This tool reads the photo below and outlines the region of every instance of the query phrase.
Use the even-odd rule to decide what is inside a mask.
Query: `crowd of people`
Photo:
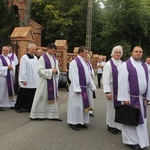
[[[106,95],[107,102],[106,117],[106,122],[107,130],[112,134],[122,133],[122,142],[135,150],[139,150],[149,146],[148,132],[147,127],[147,104],[149,104],[150,98],[150,57],[146,57],[146,62],[142,61],[143,51],[141,47],[139,46],[134,47],[131,52],[131,57],[127,60],[123,62],[121,58],[123,55],[123,49],[121,45],[113,47],[111,54],[111,59],[105,63],[102,57],[99,58],[97,65],[97,70],[98,88],[103,88],[103,91]],[[19,65],[19,75],[18,80],[19,84],[19,88],[16,99],[14,85],[16,72],[15,69],[18,62],[17,56],[13,52],[11,46],[2,46],[2,53],[0,56],[0,86],[0,92],[0,111],[5,111],[6,107],[14,108],[16,112],[21,113],[27,110],[30,114],[29,116],[31,120],[48,120],[63,121],[59,116],[58,101],[57,102],[58,93],[58,79],[60,72],[58,62],[55,56],[55,53],[57,49],[56,45],[52,43],[48,44],[46,53],[42,50],[38,50],[37,56],[35,56],[37,48],[35,44],[32,43],[27,46],[27,52],[21,57]],[[67,70],[69,89],[67,116],[67,122],[71,129],[78,131],[82,128],[88,128],[88,124],[90,123],[90,116],[94,118],[94,102],[96,86],[94,82],[95,74],[91,63],[90,62],[90,54],[85,46],[80,46],[78,52],[78,56],[73,59],[72,57],[67,65]],[[116,113],[115,108],[123,105],[130,105],[139,109],[140,113],[139,122],[139,126],[132,126],[115,122],[115,117]]]

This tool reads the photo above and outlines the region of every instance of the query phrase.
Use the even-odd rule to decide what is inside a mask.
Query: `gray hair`
[[[121,57],[123,54],[123,49],[121,45],[117,45],[119,46],[116,46],[112,49],[111,56],[113,56],[115,51],[118,50],[121,52]]]
[[[37,52],[39,52],[43,53],[45,52],[41,49],[38,49]]]
[[[36,45],[35,43],[31,43],[28,45],[28,49],[29,49],[33,46],[37,46]]]

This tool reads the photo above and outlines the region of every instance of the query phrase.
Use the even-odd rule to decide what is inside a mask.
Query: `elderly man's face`
[[[118,60],[122,57],[122,53],[121,50],[115,50],[113,56],[112,57],[117,60]]]
[[[9,52],[9,48],[10,47],[7,46],[3,47],[2,52],[3,55],[7,56]]]
[[[32,45],[28,50],[29,53],[33,55],[36,53],[37,47],[34,45]]]

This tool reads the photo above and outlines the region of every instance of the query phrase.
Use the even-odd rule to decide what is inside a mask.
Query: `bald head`
[[[43,55],[44,53],[45,52],[41,49],[38,49],[37,52],[37,56],[39,57]]]
[[[3,46],[2,49],[2,53],[4,56],[8,56],[9,52],[9,47],[7,46]]]

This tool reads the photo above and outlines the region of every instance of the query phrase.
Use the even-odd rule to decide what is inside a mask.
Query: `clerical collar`
[[[34,57],[35,56],[28,53],[25,55],[27,55],[29,59],[33,59]]]
[[[140,60],[137,60],[132,57],[132,59],[136,62],[141,62],[141,58]]]
[[[53,56],[47,52],[45,52],[49,55],[47,56]]]

